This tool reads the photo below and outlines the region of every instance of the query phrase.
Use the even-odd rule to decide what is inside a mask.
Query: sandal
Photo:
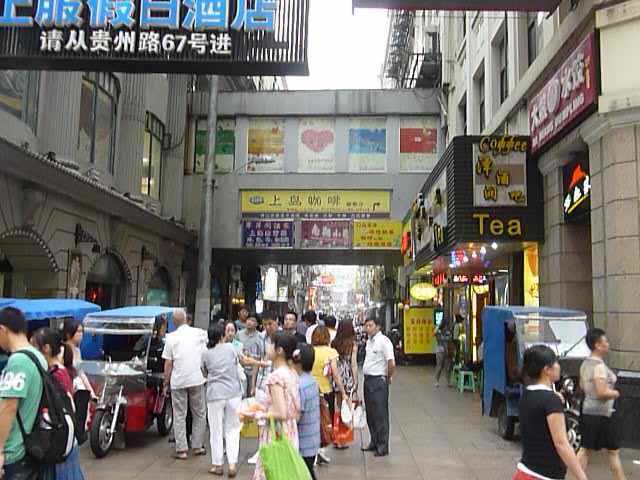
[[[208,471],[208,473],[214,475],[218,476],[222,476],[224,474],[222,466],[212,466]]]
[[[231,465],[233,466],[229,466],[228,475],[229,478],[235,478],[238,472],[238,468],[237,465]]]
[[[183,452],[176,452],[176,454],[172,457],[175,459],[180,460],[184,460],[188,459],[188,453],[185,451],[181,451]]]
[[[196,456],[202,456],[206,455],[207,452],[205,448],[204,447],[202,448],[194,449],[193,451],[193,455]]]

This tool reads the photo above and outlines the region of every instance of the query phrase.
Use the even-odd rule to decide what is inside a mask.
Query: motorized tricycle
[[[562,378],[554,387],[564,397],[566,426],[570,443],[576,451],[581,444],[579,399],[577,393],[580,366],[583,359],[590,355],[585,339],[588,328],[586,313],[577,311],[553,308],[515,307],[493,307],[489,306],[484,308],[482,315],[484,350],[483,401],[483,414],[498,418],[498,433],[505,439],[513,439],[519,414],[519,400],[525,387],[525,380],[521,376],[523,353],[528,347],[539,344],[545,344],[557,353],[562,370]]]
[[[83,354],[88,360],[83,361],[81,366],[99,396],[90,428],[90,445],[95,456],[99,458],[106,456],[113,445],[115,436],[146,432],[155,421],[159,435],[163,436],[169,433],[173,424],[173,414],[170,396],[164,392],[161,354],[162,348],[162,333],[157,330],[164,322],[163,317],[167,320],[167,328],[172,329],[171,313],[176,309],[167,307],[138,306],[109,310],[87,316],[84,321],[85,334],[82,347]]]

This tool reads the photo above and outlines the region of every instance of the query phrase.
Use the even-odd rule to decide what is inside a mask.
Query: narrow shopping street
[[[319,479],[353,480],[357,479],[378,480],[422,479],[427,480],[510,480],[519,452],[519,444],[502,440],[495,432],[495,420],[481,417],[479,396],[469,393],[462,395],[446,387],[436,390],[433,384],[431,367],[401,367],[391,388],[391,456],[380,459],[361,452],[359,434],[355,445],[347,451],[330,451],[332,466],[317,468]],[[186,461],[174,460],[171,456],[173,452],[166,439],[158,439],[153,431],[134,441],[125,451],[113,451],[105,459],[95,460],[89,448],[82,448],[82,462],[87,480],[104,480],[119,479],[154,480],[158,479],[185,480],[215,478],[207,473],[209,457],[192,458]],[[640,466],[633,464],[634,451],[625,451],[622,456],[628,479],[640,479]],[[589,480],[605,480],[611,478],[605,464],[605,459],[602,455],[589,472]],[[254,452],[255,441],[242,440],[241,458],[245,459]],[[238,478],[243,480],[252,478],[253,468],[245,463],[241,468]]]

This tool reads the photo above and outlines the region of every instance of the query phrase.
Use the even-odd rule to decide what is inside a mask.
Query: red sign
[[[437,149],[437,133],[436,129],[406,128],[400,128],[400,153],[436,153]]]
[[[349,248],[351,239],[350,228],[350,221],[346,220],[322,220],[302,220],[301,225],[301,248]]]
[[[436,274],[433,275],[432,280],[432,285],[437,287],[443,285],[447,283],[447,279],[445,271],[440,273]]]
[[[569,57],[538,94],[529,102],[528,111],[531,135],[531,151],[536,152],[556,137],[558,133],[587,109],[594,104],[597,98],[596,81],[596,59],[595,36],[592,32]]]

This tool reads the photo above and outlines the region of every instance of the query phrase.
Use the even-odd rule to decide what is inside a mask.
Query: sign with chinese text
[[[140,0],[0,0],[0,68],[94,71],[116,71],[146,73],[202,73],[236,75],[262,75],[307,74],[307,27],[301,28],[300,23],[307,24],[308,0]]]
[[[215,167],[215,173],[227,173],[233,171],[234,165],[235,143],[235,119],[222,119],[217,121],[216,144]],[[199,119],[196,123],[196,128],[194,150],[194,173],[204,173],[206,158],[206,152],[208,140],[207,119]]]
[[[584,155],[563,167],[563,206],[565,223],[582,223],[590,219],[590,196],[591,190],[589,166],[588,156]]]
[[[403,223],[401,243],[401,254],[403,257],[403,265],[406,266],[410,264],[413,260],[413,253],[412,230],[412,224],[411,217],[405,219]]]
[[[242,243],[243,247],[250,248],[293,248],[294,244],[294,222],[291,220],[280,221],[262,220],[243,220]]]
[[[536,152],[554,139],[560,131],[569,125],[582,113],[595,103],[597,99],[596,76],[596,57],[595,36],[592,32],[569,57],[546,84],[539,93],[532,98],[528,106],[528,110],[531,138],[531,151]]]
[[[473,143],[473,164],[474,206],[483,207],[518,206],[523,207],[527,206],[527,191],[526,162],[528,146],[528,141],[522,137],[504,136],[502,137],[481,137],[478,143]]]
[[[348,154],[349,162],[349,171],[355,173],[378,173],[386,171],[386,118],[354,118],[350,120],[349,135],[349,150]]]
[[[430,172],[438,160],[437,155],[437,136],[438,120],[434,117],[427,117],[423,118],[405,118],[401,119],[400,128],[400,172]]]
[[[403,328],[403,341],[405,354],[432,354],[436,351],[435,328],[433,317],[434,311],[432,308],[414,308],[404,311]]]
[[[329,220],[316,219],[312,220],[301,220],[301,248],[341,248],[346,249],[350,247],[351,238],[350,231],[350,220]]]
[[[250,119],[249,123],[248,140],[248,157],[246,171],[250,173],[280,173],[284,172],[284,149],[285,123],[283,119]]]
[[[299,128],[299,139],[298,154],[299,166],[298,171],[301,173],[331,173],[335,172],[335,120],[322,118],[301,118]]]
[[[393,220],[379,220],[375,221],[361,220],[355,220],[353,223],[353,249],[400,249],[402,232],[402,222]]]
[[[403,10],[436,10],[463,11],[467,10],[472,11],[506,11],[529,12],[551,12],[557,8],[560,0],[535,0],[531,1],[495,0],[385,0],[352,0],[352,4],[354,8],[376,8],[394,10],[398,9]]]
[[[241,211],[243,216],[248,217],[257,215],[267,217],[298,216],[305,215],[308,219],[311,215],[315,218],[337,218],[335,216],[369,218],[383,218],[389,216],[391,207],[391,192],[387,190],[241,190]]]

